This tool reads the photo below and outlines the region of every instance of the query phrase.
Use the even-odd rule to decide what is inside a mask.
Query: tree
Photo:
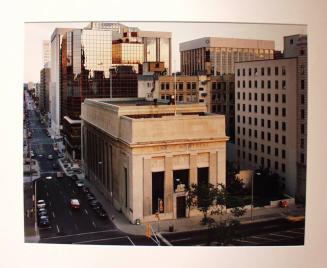
[[[193,203],[203,214],[202,224],[207,224],[208,222],[208,216],[207,218],[208,209],[212,206],[214,201],[216,200],[217,194],[217,188],[213,185],[209,183],[200,183],[199,185],[195,184],[192,184],[189,193],[190,191],[190,196],[192,196],[194,201]]]

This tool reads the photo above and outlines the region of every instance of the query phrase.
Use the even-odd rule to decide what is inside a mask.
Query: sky
[[[221,37],[238,38],[268,40],[275,40],[275,50],[283,50],[283,37],[288,35],[299,34],[307,34],[306,26],[300,25],[270,24],[222,23],[214,23],[166,22],[120,22],[128,26],[138,27],[142,30],[147,31],[164,31],[172,33],[172,71],[179,70],[179,43],[203,37]],[[37,22],[39,23],[25,23],[24,50],[24,82],[39,82],[40,78],[40,71],[43,67],[42,58],[42,44],[43,40],[50,40],[53,30],[60,27],[83,28],[90,22],[76,22],[48,23]]]

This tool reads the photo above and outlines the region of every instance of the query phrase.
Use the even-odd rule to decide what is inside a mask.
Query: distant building
[[[207,107],[203,104],[190,104],[168,105],[160,101],[156,102],[138,98],[125,98],[121,99],[86,99],[82,105],[82,161],[87,179],[92,183],[112,202],[116,209],[120,211],[133,223],[137,220],[144,222],[156,220],[155,214],[160,208],[160,219],[173,219],[185,217],[187,213],[185,197],[187,188],[193,183],[205,182],[214,184],[225,183],[226,171],[226,146],[225,123],[224,116],[207,113]]]
[[[261,167],[268,168],[281,176],[284,183],[286,192],[293,196],[305,196],[305,187],[307,124],[307,37],[303,35],[284,37],[284,58],[260,61],[252,61],[235,64],[236,76],[236,107],[235,111],[236,121],[235,125],[237,154],[237,161],[242,169],[255,169]]]
[[[40,72],[40,90],[39,107],[41,112],[44,113],[48,113],[49,111],[49,96],[50,78],[50,68],[43,68]]]
[[[42,44],[43,46],[42,45],[43,51],[43,65],[45,68],[46,64],[49,64],[51,59],[51,42],[48,40],[44,40]]]
[[[206,37],[180,43],[179,47],[180,53],[180,69],[183,74],[188,75],[196,75],[199,71],[214,75],[233,74],[234,72],[235,62],[239,62],[253,60],[257,60],[272,59],[274,53],[275,45],[274,41],[230,38]]]

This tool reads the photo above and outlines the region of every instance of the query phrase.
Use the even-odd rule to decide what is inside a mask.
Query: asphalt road
[[[88,204],[85,194],[75,184],[71,177],[65,176],[62,178],[56,178],[56,172],[60,170],[60,166],[54,167],[53,164],[58,164],[58,154],[53,148],[53,141],[46,134],[46,127],[41,124],[38,113],[33,109],[33,104],[27,104],[29,119],[29,130],[32,134],[32,138],[28,141],[35,155],[34,159],[38,160],[40,168],[41,178],[35,181],[36,193],[36,200],[42,199],[46,201],[48,215],[50,222],[50,228],[39,227],[40,243],[75,244],[112,245],[130,246],[141,245],[158,246],[155,242],[146,238],[145,236],[131,236],[118,230],[110,220],[109,218],[101,219],[97,215]],[[69,205],[71,198],[76,198],[80,200],[80,209],[76,210],[72,210]],[[53,155],[53,159],[48,159],[49,154]],[[51,175],[52,179],[45,179]]]
[[[234,240],[231,245],[236,246],[272,246],[277,245],[279,246],[304,245],[304,222],[290,222],[285,219],[275,220],[241,225],[239,229],[240,237]],[[199,246],[218,245],[213,240],[209,245],[208,242],[212,236],[207,230],[202,230],[200,231],[178,233],[169,233],[162,235],[174,246]]]

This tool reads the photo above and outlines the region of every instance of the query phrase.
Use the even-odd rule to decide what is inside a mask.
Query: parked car
[[[50,226],[50,222],[48,216],[41,216],[39,219],[39,226],[42,227],[48,227]]]
[[[80,207],[80,203],[78,199],[71,199],[70,202],[70,207],[73,209],[79,209]]]
[[[99,200],[98,202],[95,198],[94,200],[90,200],[89,203],[89,204],[93,210],[95,210],[99,208],[101,207],[99,206],[103,206],[99,203]]]
[[[84,186],[82,189],[83,192],[85,193],[89,193],[90,191],[88,187]]]
[[[42,200],[38,200],[37,203],[37,208],[41,209],[39,208],[45,208],[46,206],[46,205],[45,201],[41,199]]]
[[[40,218],[42,216],[47,216],[48,214],[46,209],[44,208],[42,208],[38,210],[38,217]]]
[[[93,200],[95,200],[95,196],[93,194],[89,193],[86,195],[86,198],[89,202]]]
[[[50,153],[48,156],[49,161],[50,160],[54,159],[53,158],[53,157]]]

